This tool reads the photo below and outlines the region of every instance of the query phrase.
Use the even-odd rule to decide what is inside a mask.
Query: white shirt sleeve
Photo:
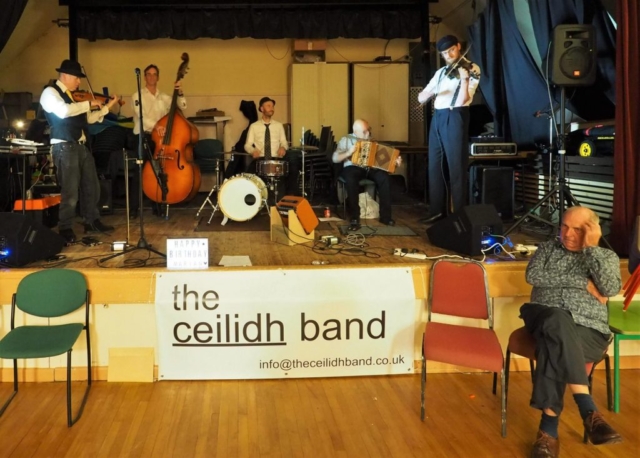
[[[253,146],[255,141],[255,123],[249,127],[249,128],[246,141],[244,147],[246,152],[248,153],[252,153],[257,149]]]
[[[46,87],[44,90],[40,98],[40,103],[45,111],[53,114],[62,119],[79,115],[90,111],[90,102],[86,101],[86,102],[73,103],[69,104],[64,101],[56,89],[52,87]]]

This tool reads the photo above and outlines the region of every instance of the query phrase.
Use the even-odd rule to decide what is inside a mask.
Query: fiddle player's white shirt
[[[151,132],[160,119],[170,112],[172,97],[158,90],[153,94],[145,87],[141,89],[142,98],[143,120],[145,132]],[[134,116],[134,134],[138,134],[140,130],[139,108],[136,103],[138,99],[138,94],[137,92],[132,95]],[[183,110],[187,108],[186,98],[180,95],[177,99],[177,107]]]
[[[265,150],[264,145],[266,129],[266,124],[262,118],[251,124],[249,129],[244,147],[246,152],[253,153],[257,148],[261,153],[260,157],[264,157]],[[269,123],[271,150],[272,158],[276,159],[278,158],[277,153],[280,147],[284,148],[286,150],[288,148],[288,144],[283,124],[272,119]]]
[[[450,78],[445,75],[448,67],[443,67],[438,70],[422,92],[418,96],[418,101],[423,104],[427,99],[427,93],[435,93],[434,109],[449,109],[454,95],[458,86],[461,81],[459,78]],[[469,100],[462,106],[470,106],[479,83],[479,78],[469,78]],[[472,71],[480,77],[480,68],[473,62]]]
[[[104,116],[109,113],[109,109],[105,105],[99,110],[91,111],[90,101],[69,103],[69,104],[64,101],[58,92],[52,87],[46,87],[40,97],[40,103],[44,110],[55,115],[59,118],[63,119],[79,115],[83,113],[87,113],[87,122],[90,124],[103,121]],[[55,84],[64,92],[69,89],[58,79]],[[51,144],[61,143],[65,141],[53,138],[50,141]],[[80,138],[76,140],[83,142],[86,141],[84,130]]]

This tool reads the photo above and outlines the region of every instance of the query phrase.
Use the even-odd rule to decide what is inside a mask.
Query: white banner
[[[415,295],[411,271],[406,268],[374,268],[368,269],[337,269],[207,272],[171,272],[158,274],[156,281],[156,306],[160,379],[245,379],[344,376],[413,373]]]

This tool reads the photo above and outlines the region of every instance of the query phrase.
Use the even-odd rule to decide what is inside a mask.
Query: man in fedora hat
[[[260,159],[269,160],[286,160],[289,164],[289,171],[286,180],[286,194],[293,195],[299,195],[298,184],[298,178],[301,166],[300,157],[296,154],[292,152],[287,152],[288,144],[284,129],[283,124],[272,119],[275,111],[275,100],[268,97],[263,97],[259,103],[258,108],[261,113],[261,117],[250,126],[245,145],[245,151],[251,154],[254,160],[248,165],[247,170],[251,173],[255,173],[256,162]]]
[[[477,65],[465,60],[461,52],[461,46],[456,36],[448,35],[439,40],[436,46],[447,65],[439,69],[418,97],[419,103],[425,103],[435,95],[434,107],[435,111],[429,130],[429,165],[428,170],[429,192],[429,215],[420,222],[430,224],[444,217],[449,209],[448,188],[453,206],[453,213],[465,206],[467,162],[469,153],[468,146],[469,107],[479,83],[480,70]],[[447,186],[445,172],[448,167],[449,189]]]
[[[85,233],[92,232],[111,232],[114,227],[103,224],[99,218],[98,204],[100,193],[100,188],[93,156],[86,145],[88,123],[101,122],[114,104],[118,102],[118,97],[114,95],[106,104],[95,100],[75,103],[72,92],[78,89],[81,78],[85,77],[79,62],[65,59],[56,71],[60,74],[56,83],[45,88],[40,98],[40,102],[50,127],[51,150],[57,176],[58,183],[61,188],[61,200],[58,225],[59,233],[68,243],[76,242],[76,237],[73,228],[77,202],[80,201],[80,210],[83,217]]]

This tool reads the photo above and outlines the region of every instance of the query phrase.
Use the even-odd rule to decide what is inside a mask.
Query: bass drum
[[[268,190],[263,180],[255,175],[246,173],[237,175],[224,182],[219,192],[219,203],[222,213],[230,219],[236,221],[247,221],[251,219],[258,213],[268,196]]]

